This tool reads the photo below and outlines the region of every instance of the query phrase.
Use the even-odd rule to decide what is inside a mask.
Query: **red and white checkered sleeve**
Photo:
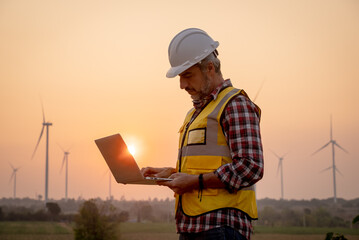
[[[232,158],[232,163],[226,164],[217,169],[215,173],[226,186],[230,192],[237,191],[244,187],[248,187],[254,184],[263,177],[263,152],[261,139],[259,122],[260,118],[260,112],[256,105],[243,95],[239,95],[230,101],[223,113],[221,124],[229,146]]]

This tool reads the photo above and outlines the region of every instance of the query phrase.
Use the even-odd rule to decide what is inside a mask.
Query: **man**
[[[166,76],[172,78],[179,75],[180,79],[180,88],[185,90],[192,96],[194,108],[187,115],[183,125],[180,129],[180,141],[177,168],[154,168],[148,167],[141,170],[145,176],[169,177],[173,181],[162,181],[157,183],[173,189],[176,196],[176,227],[181,239],[249,239],[252,231],[251,221],[257,218],[257,211],[254,184],[263,177],[263,156],[259,125],[260,115],[260,109],[251,101],[243,90],[233,88],[230,80],[224,80],[221,73],[217,49],[219,43],[215,41],[204,31],[196,28],[191,28],[182,31],[174,37],[169,46],[169,59],[171,67]]]

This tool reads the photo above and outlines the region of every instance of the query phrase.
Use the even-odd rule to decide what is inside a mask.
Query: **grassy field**
[[[0,222],[0,240],[73,240],[72,226],[64,223],[50,222]],[[270,239],[283,240],[323,240],[325,237],[325,233],[330,231],[343,233],[349,240],[359,240],[359,229],[342,229],[320,228],[304,228],[296,227],[282,228],[276,227],[276,228],[256,226],[252,240],[266,240]],[[175,226],[171,223],[121,223],[118,229],[121,240],[177,240],[178,236],[175,232]]]

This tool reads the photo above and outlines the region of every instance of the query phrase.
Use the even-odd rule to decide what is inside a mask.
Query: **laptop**
[[[127,184],[144,184],[155,185],[157,181],[168,181],[173,179],[167,178],[144,177],[141,172],[134,158],[130,153],[128,149],[126,144],[120,134],[116,134],[109,136],[95,140],[95,142],[107,164],[113,175],[115,179],[118,183]]]

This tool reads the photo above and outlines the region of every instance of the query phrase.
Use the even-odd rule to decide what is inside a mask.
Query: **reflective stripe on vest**
[[[220,118],[225,107],[232,98],[239,94],[246,95],[244,91],[236,89],[232,87],[228,87],[220,92],[216,100],[211,101],[194,120],[190,122],[195,110],[189,112],[180,131],[180,143],[177,166],[179,171],[191,174],[196,174],[213,172],[219,167],[224,164],[232,162],[230,151],[228,146],[220,124]],[[246,213],[249,217],[253,219],[257,218],[257,211],[254,188],[254,186],[242,189],[236,193],[230,193],[225,189],[204,189],[202,200],[199,200],[197,191],[186,193],[176,198],[176,208],[180,200],[182,209],[186,215],[193,216],[200,215],[215,210],[223,208],[236,208]]]

